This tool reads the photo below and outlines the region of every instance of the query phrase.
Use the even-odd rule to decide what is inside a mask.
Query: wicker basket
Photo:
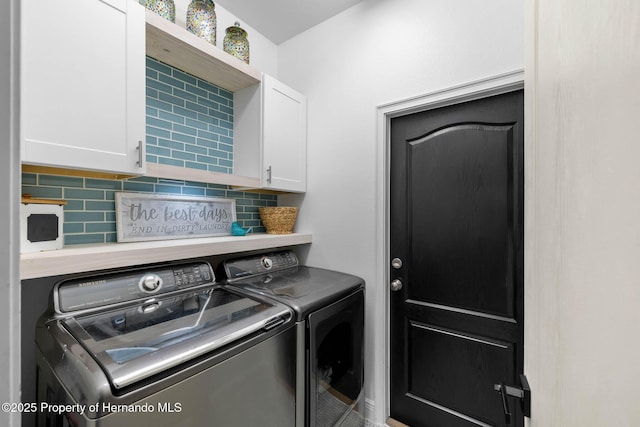
[[[262,222],[266,228],[267,234],[291,234],[297,217],[298,208],[294,207],[260,207],[259,211]]]

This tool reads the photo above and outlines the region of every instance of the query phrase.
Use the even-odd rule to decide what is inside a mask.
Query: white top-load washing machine
[[[275,300],[292,308],[295,313],[298,344],[297,351],[297,426],[317,427],[332,426],[364,426],[363,384],[364,380],[364,280],[356,276],[325,269],[304,266],[300,265],[294,252],[288,250],[226,260],[223,265],[228,284],[235,288]]]
[[[49,310],[40,319],[36,328],[37,364],[37,396],[38,426],[84,426],[119,427],[147,425],[157,427],[248,426],[294,427],[296,420],[296,330],[293,310],[284,304],[238,288],[216,283],[213,270],[206,261],[177,264],[166,264],[70,278],[59,283],[54,287]]]

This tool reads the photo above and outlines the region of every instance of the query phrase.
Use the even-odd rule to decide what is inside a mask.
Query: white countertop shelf
[[[296,233],[280,235],[261,233],[240,237],[230,236],[124,243],[81,245],[74,245],[58,250],[21,254],[20,271],[20,279],[29,279],[67,274],[88,272],[96,270],[125,267],[156,262],[167,262],[184,259],[276,248],[312,243],[312,234]]]
[[[254,85],[261,81],[261,71],[228,54],[220,48],[215,46],[191,33],[184,28],[161,17],[152,11],[146,10],[146,54],[152,57],[205,80],[232,92]]]

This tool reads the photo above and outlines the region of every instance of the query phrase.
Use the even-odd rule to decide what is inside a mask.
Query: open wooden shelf
[[[207,183],[226,185],[248,189],[260,189],[260,180],[257,178],[201,170],[176,166],[155,164],[156,163],[147,163],[146,167],[147,171],[145,175],[153,177],[189,181]]]
[[[133,178],[140,175],[121,174],[110,172],[95,171],[91,170],[76,169],[28,164],[22,164],[21,169],[23,173],[45,174],[52,175],[59,175],[79,177],[113,180],[119,180]]]
[[[136,265],[226,254],[298,245],[311,243],[311,234],[299,233],[280,235],[258,233],[240,237],[230,236],[124,243],[115,243],[84,245],[75,245],[57,250],[21,254],[20,273],[21,279],[28,279],[66,274],[81,273],[105,269],[126,267]]]
[[[165,63],[196,76],[206,81],[230,91],[234,92],[260,83],[262,74],[259,70],[228,54],[220,48],[215,46],[191,33],[184,28],[163,18],[149,10],[145,10],[146,28],[146,54]],[[261,185],[259,178],[205,171],[174,166],[146,163],[146,175],[154,177],[226,185],[246,189],[260,189]]]
[[[146,54],[152,57],[205,80],[232,92],[254,85],[261,81],[261,71],[228,54],[221,49],[200,38],[181,27],[161,17],[152,11],[146,10]]]

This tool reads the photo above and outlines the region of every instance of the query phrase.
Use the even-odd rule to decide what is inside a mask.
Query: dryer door
[[[349,425],[354,425],[351,421],[360,421],[364,424],[364,414],[352,410],[360,408],[361,393],[363,388],[364,366],[363,354],[364,332],[364,290],[359,290],[332,304],[309,315],[309,363],[308,367],[309,389],[309,423],[310,427],[333,426],[342,423],[346,418],[350,419]]]

